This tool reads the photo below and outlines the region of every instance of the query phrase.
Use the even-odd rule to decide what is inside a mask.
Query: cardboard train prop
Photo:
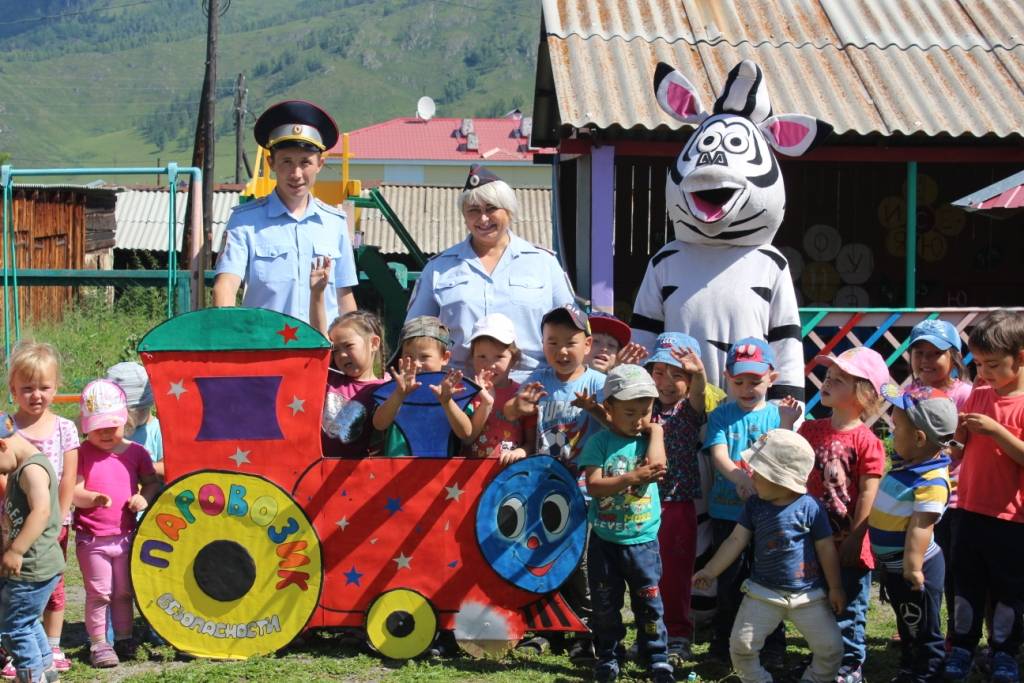
[[[537,455],[501,469],[496,459],[437,458],[437,419],[416,421],[417,411],[439,409],[436,400],[412,401],[399,421],[415,456],[324,459],[319,438],[331,344],[317,330],[294,318],[263,309],[223,308],[188,313],[157,326],[142,339],[138,349],[150,377],[163,431],[167,485],[142,518],[131,548],[131,570],[138,607],[159,635],[179,650],[201,657],[242,658],[276,651],[306,628],[362,627],[375,651],[394,660],[415,657],[426,650],[439,630],[452,630],[459,645],[473,656],[495,656],[505,652],[528,631],[586,631],[585,626],[556,592],[581,561],[586,536],[585,505],[574,477],[554,459]]]

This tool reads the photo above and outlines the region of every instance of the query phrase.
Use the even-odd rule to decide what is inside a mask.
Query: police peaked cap
[[[269,149],[280,143],[292,141],[310,144],[322,151],[330,150],[336,143],[339,137],[339,131],[335,122],[324,110],[309,102],[301,100],[286,100],[273,105],[266,109],[256,122],[254,128],[254,137],[260,146]]]

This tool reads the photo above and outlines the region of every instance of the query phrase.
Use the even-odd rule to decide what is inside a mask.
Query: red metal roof
[[[434,118],[426,122],[414,117],[394,119],[353,131],[349,133],[350,151],[355,159],[454,161],[464,162],[511,161],[529,162],[535,154],[551,154],[556,150],[549,148],[529,149],[529,138],[519,136],[520,121],[513,118],[472,118],[474,132],[478,139],[478,150],[467,150],[467,137],[460,135],[462,118]],[[341,154],[341,141],[329,153]]]
[[[955,201],[951,203],[968,211],[973,211],[999,209],[1011,210],[1024,208],[1024,171],[1021,171]]]

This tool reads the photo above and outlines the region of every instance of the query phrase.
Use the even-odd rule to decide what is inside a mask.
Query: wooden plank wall
[[[86,194],[72,190],[46,190],[14,188],[12,219],[16,237],[16,264],[18,268],[53,269],[79,269],[83,268],[85,233]],[[19,287],[19,300],[22,322],[44,320],[60,320],[65,307],[72,299],[73,287]],[[5,254],[0,253],[0,266],[3,265]]]

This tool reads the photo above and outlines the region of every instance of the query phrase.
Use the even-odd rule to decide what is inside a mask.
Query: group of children
[[[106,378],[91,382],[81,393],[79,425],[53,412],[52,406],[60,381],[60,363],[55,349],[47,343],[23,343],[16,346],[9,360],[8,386],[16,408],[13,413],[0,413],[0,473],[3,485],[2,531],[4,552],[0,570],[0,631],[4,652],[2,678],[23,681],[55,681],[71,666],[60,647],[65,601],[64,572],[70,526],[75,528],[76,554],[85,590],[85,623],[90,642],[90,662],[97,667],[117,666],[119,658],[134,657],[132,592],[129,571],[129,549],[136,520],[159,490],[163,468],[159,421],[151,415],[153,400],[144,368],[136,363],[121,363],[111,367]],[[79,426],[86,440],[79,439]]]
[[[577,473],[588,497],[589,540],[584,562],[560,590],[593,633],[575,641],[574,659],[591,658],[596,680],[616,680],[627,654],[621,612],[627,587],[637,625],[636,657],[657,681],[673,680],[673,666],[692,657],[691,591],[718,587],[709,656],[729,662],[745,682],[764,683],[785,652],[784,618],[801,630],[813,654],[803,678],[821,683],[862,681],[872,571],[896,612],[901,653],[898,681],[964,680],[987,618],[992,681],[1017,683],[1024,580],[1019,554],[1024,524],[1024,316],[999,310],[978,323],[967,342],[979,375],[972,387],[965,368],[959,332],[943,320],[927,320],[913,328],[909,342],[912,377],[904,388],[892,383],[883,357],[863,346],[814,360],[828,367],[819,397],[830,417],[802,421],[802,406],[792,398],[768,400],[775,374],[772,347],[760,338],[737,339],[728,351],[724,393],[706,378],[697,341],[679,331],[661,334],[652,353],[629,342],[629,328],[619,320],[566,305],[548,312],[541,321],[545,364],[520,385],[509,377],[520,356],[513,322],[499,313],[478,320],[470,333],[470,368],[449,370],[451,335],[439,319],[423,315],[405,322],[395,355],[388,359],[379,319],[366,312],[347,313],[324,327],[333,347],[321,433],[327,457],[409,454],[411,448],[394,420],[426,372],[452,434],[449,456],[496,457],[506,464],[535,453],[549,454]],[[0,470],[7,474],[2,569],[3,641],[22,680],[56,680],[67,663],[59,650],[67,524],[73,523],[86,592],[86,623],[94,666],[110,666],[133,651],[128,548],[136,517],[160,487],[159,434],[142,366],[122,363],[83,391],[81,429],[50,411],[60,374],[55,352],[45,344],[21,345],[10,360],[10,388],[18,409],[0,424]],[[712,522],[712,554],[697,571],[698,509],[703,498]],[[893,406],[891,454],[869,426],[887,402]],[[394,381],[394,391],[377,407],[372,393],[385,381],[379,368]],[[469,403],[456,401],[466,375],[478,389]],[[939,620],[944,591],[949,621]]]

